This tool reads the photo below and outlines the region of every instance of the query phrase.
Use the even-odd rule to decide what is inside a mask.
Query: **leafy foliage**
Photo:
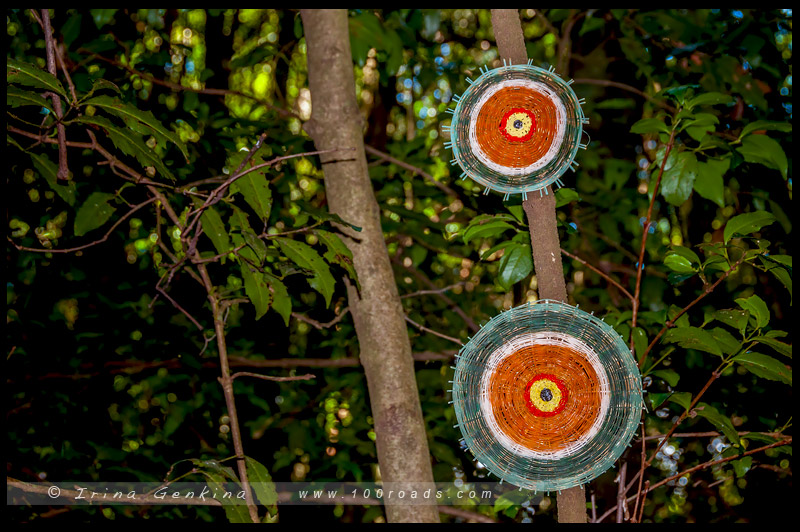
[[[242,482],[229,460],[236,454],[220,376],[220,330],[232,369],[293,376],[319,360],[332,366],[314,368],[315,380],[278,382],[239,377],[232,381],[249,476],[264,520],[336,519],[348,522],[384,520],[381,507],[277,508],[272,480],[375,480],[375,436],[353,322],[347,313],[347,283],[361,289],[341,228],[351,224],[327,212],[322,167],[302,126],[311,113],[302,22],[296,12],[265,9],[69,9],[50,12],[64,68],[47,72],[44,33],[30,9],[7,11],[7,265],[7,418],[8,476],[29,482],[41,479],[160,480],[188,476],[218,487]],[[522,10],[520,12],[529,55],[538,66],[560,66],[585,104],[592,141],[556,196],[561,246],[582,260],[564,260],[570,301],[605,318],[633,347],[647,388],[644,432],[654,437],[681,423],[645,474],[651,483],[710,460],[741,456],[650,492],[643,519],[657,521],[777,520],[786,516],[791,483],[791,446],[745,456],[744,452],[791,434],[792,246],[791,10]],[[457,484],[485,478],[485,469],[460,447],[447,391],[452,374],[448,358],[476,329],[498,311],[538,297],[527,224],[519,198],[505,203],[451,172],[442,126],[450,122],[445,110],[480,66],[500,66],[489,10],[382,10],[350,12],[351,48],[375,194],[407,317],[445,337],[410,329],[417,376],[436,480]],[[50,518],[92,521],[134,518],[251,520],[246,506],[74,507]],[[546,496],[535,509],[508,495],[488,507],[464,506],[501,521],[554,520],[555,500]],[[617,487],[612,470],[591,483],[599,515],[616,504]],[[54,93],[61,101],[71,179],[61,180]],[[45,508],[10,507],[16,520],[40,518]],[[622,458],[638,471],[639,442]],[[631,299],[635,292],[641,302],[634,325]],[[677,436],[713,431],[716,436]]]

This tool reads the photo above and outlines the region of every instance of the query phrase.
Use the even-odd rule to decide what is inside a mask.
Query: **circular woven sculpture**
[[[453,402],[458,422],[468,448],[491,473],[516,486],[537,491],[557,491],[589,482],[613,465],[630,441],[639,423],[642,407],[641,376],[625,342],[608,324],[574,307],[553,300],[541,300],[535,303],[519,306],[492,319],[460,350],[453,382]]]
[[[491,189],[505,193],[506,199],[512,194],[519,193],[526,197],[528,192],[544,189],[554,183],[560,185],[559,177],[573,164],[578,147],[585,148],[580,142],[585,120],[580,102],[567,82],[550,70],[545,70],[528,64],[504,66],[493,70],[485,69],[476,81],[466,78],[470,85],[464,94],[453,98],[457,102],[450,127],[451,141],[445,145],[453,150],[453,163],[463,167],[462,178],[469,177],[486,187],[484,193]]]

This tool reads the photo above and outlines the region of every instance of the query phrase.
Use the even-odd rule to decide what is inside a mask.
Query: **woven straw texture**
[[[463,170],[462,178],[470,177],[487,188],[509,195],[519,193],[525,195],[553,184],[573,163],[579,144],[585,119],[578,99],[568,84],[553,72],[530,65],[510,65],[483,72],[458,99],[450,128],[451,142],[446,145],[452,148],[455,161]]]
[[[606,323],[572,306],[548,299],[512,309],[493,318],[459,353],[453,384],[453,401],[457,419],[467,447],[490,472],[513,485],[537,491],[557,491],[589,482],[611,467],[629,443],[638,425],[643,406],[640,372],[623,339]]]

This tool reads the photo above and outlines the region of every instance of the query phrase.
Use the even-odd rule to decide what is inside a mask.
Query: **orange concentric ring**
[[[526,345],[501,360],[493,370],[488,385],[488,397],[498,429],[515,444],[525,449],[538,453],[550,453],[560,451],[589,433],[601,412],[601,381],[591,363],[584,354],[566,345]],[[556,385],[561,395],[560,403],[550,412],[536,411],[531,407],[530,391],[534,383],[547,378]]]
[[[548,153],[558,133],[558,113],[555,102],[543,92],[524,86],[513,86],[499,89],[484,102],[477,115],[476,126],[476,137],[482,153],[493,163],[502,167],[513,168],[523,168],[528,167],[543,159]],[[516,136],[512,128],[507,127],[509,117],[516,113],[530,117],[531,125],[526,134]]]

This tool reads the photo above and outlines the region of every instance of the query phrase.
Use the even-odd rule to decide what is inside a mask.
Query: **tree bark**
[[[529,194],[523,202],[523,207],[528,219],[535,273],[537,277],[538,294],[541,299],[551,299],[566,302],[567,296],[562,264],[555,208],[555,197],[551,188],[547,186],[547,195]],[[526,64],[528,59],[523,33],[518,11],[510,9],[492,9],[492,22],[500,56],[513,64]],[[564,523],[586,523],[586,499],[582,487],[578,486],[560,492],[557,498],[558,521]]]
[[[348,285],[348,298],[360,347],[360,358],[366,374],[372,412],[375,422],[376,443],[382,481],[398,488],[433,481],[426,431],[420,405],[405,318],[380,223],[380,212],[369,177],[363,141],[362,123],[355,95],[355,86],[346,10],[303,10],[301,13],[306,37],[310,91],[312,96],[312,118],[304,125],[319,150],[349,148],[355,150],[321,155],[329,210],[362,229],[359,233],[346,226],[340,229],[349,236],[345,240],[353,255],[354,266],[361,286],[360,294],[355,286]],[[392,522],[439,522],[437,505],[433,500],[430,506],[386,504],[387,519]]]

